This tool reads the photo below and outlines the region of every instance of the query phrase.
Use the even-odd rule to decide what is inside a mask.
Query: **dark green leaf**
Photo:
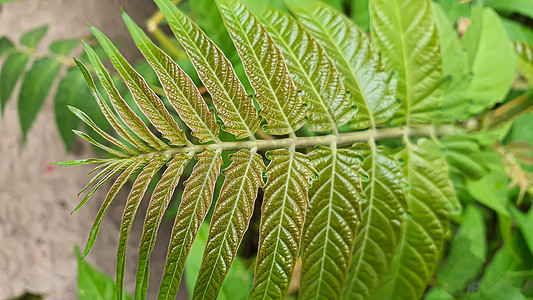
[[[265,168],[262,157],[254,151],[242,150],[229,156],[232,162],[230,166],[223,171],[225,178],[212,218],[207,242],[192,299],[216,299],[224,280],[236,256],[241,241],[247,229],[253,210],[258,188],[263,185],[262,174]]]
[[[2,114],[6,105],[9,100],[17,82],[23,73],[26,66],[29,60],[30,56],[25,53],[11,53],[6,59],[3,64],[2,69],[0,76],[0,101]]]
[[[80,43],[79,39],[67,39],[63,40],[58,40],[53,42],[49,47],[51,52],[58,55],[62,55],[64,56],[66,55],[76,48]]]
[[[20,39],[20,44],[30,48],[35,48],[36,46],[46,33],[48,29],[48,25],[46,25],[34,29],[24,34]]]
[[[261,211],[261,219],[259,239],[259,246],[256,261],[254,276],[254,284],[248,299],[282,299],[286,293],[290,283],[298,255],[304,223],[308,200],[308,187],[311,182],[311,177],[316,176],[316,172],[310,162],[308,157],[290,148],[290,150],[280,149],[267,152],[265,156],[271,160],[266,171],[267,180],[264,190],[264,196]]]
[[[0,40],[0,57],[2,57],[2,56],[10,51],[15,48],[13,43],[6,37],[1,37]]]
[[[89,91],[86,86],[84,78],[77,68],[70,68],[60,82],[57,89],[54,104],[55,116],[57,127],[66,147],[67,151],[71,151],[75,136],[72,132],[72,129],[77,129],[79,124],[79,119],[68,110],[67,106],[78,106],[78,103],[85,101],[92,100]]]
[[[51,58],[43,58],[34,62],[33,66],[27,73],[23,81],[19,95],[18,108],[18,112],[22,133],[23,140],[25,140],[28,132],[32,125],[47,97],[47,95],[55,79],[58,75],[60,70],[61,64],[57,61]]]

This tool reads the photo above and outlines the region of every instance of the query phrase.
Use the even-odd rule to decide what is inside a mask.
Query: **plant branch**
[[[172,148],[160,151],[147,153],[138,156],[143,157],[147,156],[151,157],[162,154],[170,155],[178,153],[189,152],[197,153],[206,150],[220,150],[227,151],[256,148],[259,150],[267,150],[283,148],[288,148],[292,146],[296,148],[303,148],[312,147],[318,145],[328,145],[334,143],[339,146],[352,144],[358,142],[365,142],[371,139],[380,140],[405,137],[403,136],[415,137],[432,136],[430,135],[442,136],[460,132],[460,128],[452,125],[445,125],[438,127],[431,125],[416,127],[403,127],[387,128],[346,133],[342,133],[337,135],[332,135],[305,137],[286,138],[271,140],[241,141],[237,142],[222,142],[214,144],[210,144],[196,145],[178,148]]]

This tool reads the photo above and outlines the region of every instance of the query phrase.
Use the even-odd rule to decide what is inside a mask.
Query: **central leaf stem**
[[[162,154],[170,155],[178,153],[198,153],[205,150],[218,150],[227,151],[257,148],[257,150],[286,149],[292,146],[296,148],[304,148],[313,147],[317,145],[329,145],[333,143],[339,146],[352,144],[358,142],[365,142],[370,139],[379,140],[401,138],[407,135],[410,137],[418,137],[435,135],[440,136],[452,134],[458,132],[458,128],[452,125],[447,125],[436,127],[431,125],[416,127],[399,127],[344,133],[336,135],[330,135],[307,137],[298,137],[269,140],[242,141],[234,142],[223,142],[212,144],[206,144],[189,146],[178,148],[170,148],[165,150],[152,152],[139,155],[139,157],[150,156],[150,157]]]

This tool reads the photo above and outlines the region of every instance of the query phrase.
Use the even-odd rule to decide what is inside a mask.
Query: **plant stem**
[[[177,58],[184,57],[184,52],[173,43],[171,41],[167,35],[159,28],[159,24],[160,24],[164,17],[163,13],[159,10],[158,10],[147,20],[146,25],[147,31],[155,37],[160,44],[173,58]],[[172,0],[173,4],[176,5],[182,1],[180,0]]]
[[[413,137],[431,136],[433,134],[440,136],[461,132],[458,127],[451,125],[446,125],[438,127],[431,125],[417,127],[403,127],[387,128],[346,133],[342,133],[337,135],[332,135],[305,137],[286,138],[271,140],[241,141],[237,142],[222,142],[214,144],[208,144],[188,146],[179,148],[172,148],[156,152],[153,152],[139,155],[139,157],[150,156],[150,157],[162,154],[170,155],[178,153],[189,152],[197,153],[207,149],[212,150],[232,151],[233,150],[257,148],[259,150],[265,150],[294,147],[297,148],[306,148],[318,145],[328,145],[334,143],[339,146],[352,144],[358,142],[365,142],[370,139],[379,140],[399,138],[406,136]]]

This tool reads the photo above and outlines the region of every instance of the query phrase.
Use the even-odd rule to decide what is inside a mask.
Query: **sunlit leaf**
[[[399,75],[398,81],[397,96],[403,103],[396,116],[398,122],[413,122],[422,123],[430,121],[439,108],[442,95],[441,86],[443,82],[441,54],[438,28],[433,16],[431,0],[370,0],[370,6],[371,24],[373,44],[382,55],[388,69],[397,71]]]
[[[291,2],[291,8],[305,29],[309,31],[324,48],[327,54],[332,60],[343,77],[345,87],[347,92],[359,110],[351,122],[354,129],[364,129],[386,121],[392,116],[398,106],[395,97],[396,79],[386,72],[379,56],[372,48],[366,35],[351,22],[347,17],[324,4],[320,2],[303,3],[297,4]]]

